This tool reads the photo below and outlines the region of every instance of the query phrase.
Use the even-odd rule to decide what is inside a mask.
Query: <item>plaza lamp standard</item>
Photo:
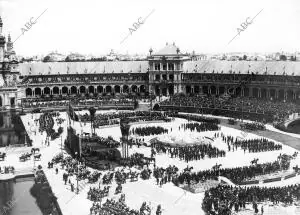
[[[80,193],[79,192],[79,187],[78,183],[79,181],[78,177],[79,175],[79,159],[78,152],[75,152],[75,156],[77,157],[77,172],[76,177],[77,183],[76,194]]]

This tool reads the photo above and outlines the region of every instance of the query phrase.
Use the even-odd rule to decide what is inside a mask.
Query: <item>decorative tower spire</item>
[[[2,30],[3,24],[1,17],[0,18],[0,62],[2,62],[4,58],[4,52],[5,42],[5,38],[2,34]]]
[[[2,31],[3,23],[0,15],[0,36],[2,33]]]
[[[9,52],[13,51],[13,42],[11,41],[11,37],[9,33],[8,35],[7,48],[7,52]]]
[[[149,50],[150,55],[151,55],[153,51],[151,47]]]

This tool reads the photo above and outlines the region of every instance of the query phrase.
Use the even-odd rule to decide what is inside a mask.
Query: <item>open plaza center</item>
[[[42,168],[57,199],[61,212],[70,215],[95,213],[92,211],[93,201],[87,196],[90,188],[102,189],[106,186],[110,187],[106,195],[94,201],[104,204],[108,198],[111,201],[119,201],[121,195],[125,193],[125,204],[132,210],[140,211],[141,206],[145,202],[145,207],[154,214],[158,206],[161,205],[161,213],[166,215],[181,214],[205,214],[203,207],[203,201],[206,191],[221,184],[233,186],[260,187],[281,187],[299,184],[300,177],[293,168],[299,164],[300,158],[296,156],[292,158],[288,168],[284,170],[280,169],[256,176],[243,181],[244,185],[239,185],[233,180],[221,174],[214,179],[202,180],[198,183],[192,183],[185,181],[181,184],[167,181],[162,183],[152,174],[145,180],[140,177],[136,180],[125,179],[120,193],[115,192],[118,185],[116,178],[108,183],[104,182],[104,175],[115,172],[130,173],[135,172],[140,174],[143,170],[148,169],[153,172],[155,168],[167,168],[174,165],[178,168],[178,173],[187,171],[196,172],[208,170],[218,167],[224,169],[250,166],[253,160],[258,159],[258,164],[271,163],[277,161],[280,155],[294,155],[297,150],[289,146],[267,138],[280,146],[280,150],[250,152],[241,148],[228,145],[223,137],[230,136],[236,138],[241,135],[241,130],[220,123],[218,130],[197,131],[197,129],[189,129],[188,125],[201,123],[194,121],[189,117],[181,118],[170,116],[168,122],[160,120],[131,122],[128,137],[132,144],[128,145],[127,159],[137,153],[149,158],[153,157],[155,161],[144,165],[126,165],[118,164],[123,158],[122,146],[116,147],[121,157],[111,162],[110,169],[96,170],[90,167],[86,167],[90,172],[99,171],[102,175],[90,184],[87,177],[79,179],[75,174],[69,176],[66,184],[63,175],[68,173],[68,169],[60,163],[54,164],[53,168],[49,168],[49,162],[57,155],[62,153],[64,158],[69,157],[73,154],[67,146],[68,127],[72,127],[82,142],[84,134],[90,136],[94,132],[94,136],[112,139],[117,142],[123,139],[120,124],[113,124],[92,129],[89,121],[76,121],[70,118],[68,112],[60,112],[53,116],[53,129],[63,128],[61,135],[53,140],[47,136],[47,131],[40,128],[44,125],[41,121],[43,113],[29,113],[22,115],[21,119],[29,138],[32,142],[32,146],[2,148],[1,152],[6,154],[6,158],[0,162],[1,166],[13,166],[16,173],[32,169]],[[162,151],[157,147],[153,147],[154,143],[176,148],[209,145],[216,151],[224,151],[226,155],[216,156],[205,154],[203,158],[199,158],[187,160],[183,157],[171,155]],[[284,203],[275,204],[270,201],[257,201],[259,210],[263,205],[265,214],[299,214],[299,199],[290,204]],[[24,161],[20,161],[20,156],[31,152],[31,148],[39,148],[41,156],[39,160],[34,158]],[[159,134],[141,135],[138,130],[151,127],[163,127],[165,132]],[[253,214],[252,202],[247,202],[246,207],[238,209],[238,214]],[[241,141],[264,138],[248,131]],[[110,111],[96,111],[96,115],[114,114],[117,116],[124,112],[114,110]],[[17,173],[0,174],[0,180],[11,177]],[[83,116],[88,111],[78,111],[74,113]],[[88,143],[81,142],[80,146],[82,151]],[[251,180],[255,182],[246,183]],[[139,142],[143,144],[134,144]],[[272,181],[267,179],[276,179]]]

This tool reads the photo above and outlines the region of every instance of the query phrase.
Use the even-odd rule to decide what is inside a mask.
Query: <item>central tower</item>
[[[152,54],[153,50],[151,48],[149,51],[148,61],[149,63],[149,91],[152,95],[159,96],[169,96],[178,93],[182,92],[182,84],[181,84],[183,68],[183,62],[189,59],[189,55],[181,53],[179,48],[174,44],[176,43],[170,44],[166,43],[166,46],[162,49],[154,54]]]

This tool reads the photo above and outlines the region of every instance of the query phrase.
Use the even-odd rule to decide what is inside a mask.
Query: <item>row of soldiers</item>
[[[259,187],[255,186],[247,187],[236,187],[220,185],[205,192],[205,195],[203,200],[202,207],[205,212],[210,215],[223,214],[221,215],[233,214],[230,212],[234,211],[237,213],[241,210],[245,209],[247,204],[252,204],[255,213],[259,212],[257,202],[263,202],[270,201],[274,204],[283,203],[286,205],[288,204],[292,204],[296,201],[300,201],[300,184],[281,187]],[[261,214],[265,213],[263,207],[261,207]]]
[[[188,146],[172,146],[164,145],[163,143],[159,142],[151,142],[151,147],[155,149],[157,152],[161,152],[170,154],[171,158],[179,158],[187,162],[191,161],[196,160],[204,159],[205,157],[206,156],[210,158],[225,157],[226,153],[224,150],[221,150],[216,147],[215,147],[210,144],[204,144],[204,143],[196,145]]]
[[[201,182],[199,181],[213,180],[217,179],[218,176],[223,176],[227,178],[233,182],[233,183],[240,184],[240,183],[246,181],[244,180],[249,180],[257,176],[267,174],[273,173],[278,171],[281,170],[280,164],[279,161],[276,161],[272,163],[271,162],[267,163],[259,164],[248,166],[232,168],[214,168],[214,169],[195,172],[183,171],[183,172],[179,174],[178,178],[176,180],[176,184],[184,184],[182,183],[186,182],[189,184],[193,181],[197,183]]]

